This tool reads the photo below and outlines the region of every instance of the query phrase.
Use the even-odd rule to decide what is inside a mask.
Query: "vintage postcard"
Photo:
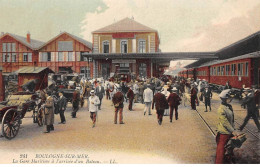
[[[0,0],[0,149],[0,164],[17,165],[50,165],[145,164],[260,164],[260,126],[259,122],[260,90],[260,0],[80,0]]]

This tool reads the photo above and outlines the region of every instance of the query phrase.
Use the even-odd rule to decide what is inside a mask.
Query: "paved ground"
[[[109,100],[103,100],[102,110],[98,114],[98,120],[96,128],[92,128],[90,118],[85,106],[79,110],[76,120],[70,117],[71,107],[67,109],[66,114],[67,124],[63,125],[57,124],[59,121],[59,116],[55,114],[55,130],[49,134],[42,133],[43,129],[36,124],[32,124],[32,118],[25,118],[18,135],[10,141],[0,137],[0,163],[31,163],[32,160],[35,163],[122,163],[195,163],[214,163],[216,145],[214,138],[198,116],[195,111],[190,110],[190,107],[185,107],[181,106],[179,110],[179,120],[170,123],[168,116],[164,117],[163,123],[160,127],[157,122],[155,110],[152,111],[152,116],[143,115],[144,104],[135,104],[134,111],[128,112],[126,104],[124,110],[124,120],[126,124],[122,125],[113,123],[114,110]],[[25,116],[29,117],[32,113],[29,113]]]
[[[253,120],[251,118],[248,123],[242,132],[238,132],[241,133],[246,133],[247,137],[247,139],[240,149],[235,149],[235,154],[237,162],[238,163],[260,163],[260,142],[259,137],[260,139],[260,133],[257,133],[257,128]],[[216,134],[216,125],[218,122],[217,110],[219,106],[220,102],[218,95],[219,94],[213,93],[212,104],[212,111],[210,112],[203,112],[205,111],[205,107],[204,103],[201,102],[197,109],[202,116],[213,130]],[[241,108],[240,102],[236,99],[235,99],[231,102],[234,111],[235,123],[235,128],[238,129],[241,124],[242,124],[247,112],[246,111],[245,109]],[[254,133],[255,137],[247,131],[247,129]]]

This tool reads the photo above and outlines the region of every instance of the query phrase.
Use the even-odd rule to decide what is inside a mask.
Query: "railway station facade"
[[[62,32],[53,38],[46,42],[31,39],[30,32],[24,37],[8,33],[2,33],[0,37],[0,66],[2,66],[3,74],[8,74],[16,71],[23,67],[28,66],[48,67],[55,72],[68,71],[83,74],[88,78],[99,77],[109,78],[112,74],[121,73],[130,74],[139,77],[148,77],[163,75],[164,69],[169,66],[171,58],[168,56],[163,62],[160,58],[160,51],[159,47],[160,41],[158,31],[137,22],[133,19],[126,18],[105,27],[92,32],[93,39],[92,42],[87,41],[81,38],[66,32]],[[115,58],[115,54],[124,54],[124,57]],[[109,54],[110,56],[104,59],[103,54]],[[85,54],[88,54],[92,56],[82,56]]]

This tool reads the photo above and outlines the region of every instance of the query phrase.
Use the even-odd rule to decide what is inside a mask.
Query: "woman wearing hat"
[[[229,140],[232,136],[236,136],[237,133],[235,132],[234,121],[234,115],[232,107],[229,103],[232,101],[232,97],[230,94],[230,89],[226,89],[221,92],[219,96],[221,100],[222,101],[220,106],[218,109],[218,118],[219,122],[217,125],[217,134],[216,139],[217,145],[216,154],[216,158],[215,162],[216,164],[220,164],[227,163],[227,160],[225,156],[225,146]]]
[[[165,95],[166,99],[169,97],[170,93],[171,92],[167,91],[168,87],[167,85],[164,85],[164,88],[163,88],[161,93]],[[169,114],[169,108],[166,108],[164,112],[164,116],[168,116]]]

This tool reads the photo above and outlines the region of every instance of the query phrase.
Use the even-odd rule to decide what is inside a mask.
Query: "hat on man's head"
[[[246,89],[245,87],[243,91],[246,92],[251,91],[251,89],[247,87]]]
[[[60,91],[58,92],[63,94],[65,92],[62,91]]]
[[[91,90],[90,93],[93,94],[96,92],[93,90]]]
[[[220,98],[226,99],[234,96],[232,95],[231,94],[231,89],[225,89],[227,90],[223,90],[219,95]]]
[[[176,87],[173,87],[172,91],[177,91]]]

